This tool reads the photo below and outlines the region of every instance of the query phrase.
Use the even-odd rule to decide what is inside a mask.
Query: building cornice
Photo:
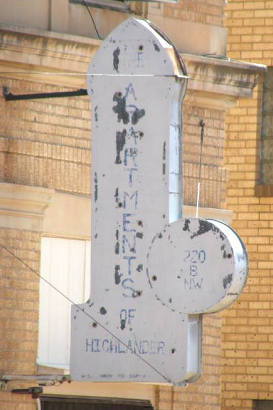
[[[85,37],[15,26],[0,24],[1,51],[0,56],[0,70],[9,73],[16,78],[26,78],[30,80],[71,87],[85,87],[87,67],[90,61],[101,43],[100,40]],[[188,90],[205,105],[211,100],[213,104],[220,105],[224,95],[224,106],[226,101],[227,107],[233,104],[240,97],[250,97],[257,80],[257,76],[265,72],[267,66],[237,61],[219,56],[198,55],[182,53],[182,56],[186,64],[189,75],[189,81]]]

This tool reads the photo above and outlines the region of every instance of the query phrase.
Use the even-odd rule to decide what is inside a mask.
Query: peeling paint
[[[223,285],[224,289],[227,289],[231,284],[233,278],[233,274],[229,274],[225,276],[223,280]]]
[[[129,117],[129,113],[126,110],[126,97],[123,97],[121,92],[116,92],[113,97],[113,101],[117,103],[113,108],[113,110],[118,116],[118,122],[123,121],[124,124],[128,124],[130,119]]]
[[[97,201],[98,197],[98,177],[96,172],[95,171],[94,178],[94,198],[95,202]]]
[[[95,106],[94,111],[95,122],[98,122],[98,106]]]
[[[187,231],[190,232],[189,225],[190,227],[190,220],[189,219],[185,219],[184,226],[183,227],[183,231]]]
[[[118,116],[118,122],[122,121],[124,125],[130,123],[130,113],[131,115],[131,121],[132,125],[136,125],[141,118],[145,115],[145,109],[141,108],[138,108],[135,104],[129,103],[127,101],[129,97],[133,98],[134,102],[136,100],[135,93],[133,88],[131,84],[127,87],[125,96],[123,96],[121,92],[115,92],[113,96],[113,101],[117,103],[112,109]]]
[[[115,162],[116,164],[120,164],[122,163],[120,155],[125,145],[126,141],[126,133],[127,135],[126,129],[122,129],[124,130],[122,132],[118,131],[116,133],[116,157]]]
[[[125,329],[126,321],[125,319],[121,319],[120,322],[120,326],[121,330]]]
[[[206,233],[212,230],[213,228],[212,224],[204,220],[199,219],[199,228],[197,232],[195,232],[191,235],[191,239],[195,238],[196,237]]]
[[[166,141],[164,141],[163,146],[163,151],[162,160],[163,158],[162,171],[163,175],[167,174],[166,173]]]
[[[140,272],[143,270],[143,264],[139,264],[136,269],[139,273]]]
[[[120,272],[120,265],[115,265],[115,284],[118,285],[120,284],[122,275]]]
[[[116,236],[115,252],[116,256],[117,255],[120,253],[120,249],[119,234],[119,230],[116,230],[115,236]]]
[[[107,314],[107,309],[106,311],[105,307],[101,307],[100,310],[100,314],[104,315]]]
[[[131,120],[133,125],[137,124],[137,123],[141,117],[142,118],[145,114],[145,110],[143,109],[138,109],[136,106],[135,109],[132,115],[132,119]]]
[[[160,52],[160,49],[156,42],[153,42],[153,44],[155,51]]]
[[[120,48],[118,47],[114,50],[113,55],[113,67],[116,72],[118,72],[119,64],[119,62]]]
[[[114,196],[116,204],[118,205],[120,201],[119,200],[119,190],[118,186],[115,190]]]

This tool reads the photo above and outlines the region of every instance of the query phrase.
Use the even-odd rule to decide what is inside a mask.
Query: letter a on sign
[[[198,314],[219,310],[232,302],[244,284],[246,276],[246,255],[242,244],[234,232],[219,222],[181,218],[182,192],[181,163],[181,109],[187,81],[185,68],[171,44],[145,21],[131,18],[116,28],[103,43],[92,60],[88,74],[88,90],[92,105],[92,216],[91,297],[85,304],[72,306],[71,379],[86,381],[126,381],[157,382],[178,384],[196,375],[190,371],[189,352],[194,349],[191,340],[191,321],[188,314]]]

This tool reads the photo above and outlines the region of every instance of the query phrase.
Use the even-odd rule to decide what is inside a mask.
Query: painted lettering
[[[130,229],[129,226],[130,225],[132,224],[132,220],[131,219],[136,216],[133,214],[128,213],[124,213],[122,216],[122,220],[123,232],[133,232],[137,231],[134,229]]]
[[[194,278],[186,279],[185,277],[184,282],[184,286],[186,290],[191,290],[202,289],[203,282],[203,278]]]
[[[206,254],[205,250],[201,249],[202,250],[192,249],[190,250],[185,250],[184,253],[184,261],[192,263],[192,264],[201,263],[203,264],[206,260]]]
[[[86,344],[85,342],[86,349],[86,353],[100,353],[102,352],[112,354],[122,354],[127,353],[127,354],[152,355],[165,355],[167,351],[165,342],[161,340],[158,341],[154,340],[146,340],[148,339],[140,340],[134,339],[129,339],[123,343],[117,340],[109,338],[105,338],[103,339],[86,337]]]
[[[124,256],[123,258],[125,261],[126,259],[128,263],[127,267],[127,271],[128,275],[131,275],[132,273],[132,268],[131,261],[137,258],[133,256]]]
[[[123,207],[124,209],[131,208],[135,210],[137,209],[138,205],[138,191],[136,191],[132,193],[124,192],[123,195]]]
[[[127,252],[132,253],[136,253],[136,237],[135,232],[130,232],[132,233],[123,234],[122,237],[122,250],[123,254],[126,254]],[[129,237],[130,235],[130,239]]]
[[[121,283],[123,290],[127,292],[125,294],[123,291],[122,295],[125,297],[130,297],[134,298],[136,296],[137,292],[132,286],[134,284],[134,280],[130,278],[125,278]]]

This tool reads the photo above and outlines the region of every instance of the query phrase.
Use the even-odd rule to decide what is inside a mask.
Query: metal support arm
[[[82,96],[87,95],[87,90],[85,89],[79,89],[74,91],[56,92],[43,93],[21,94],[12,94],[6,86],[3,86],[3,95],[6,101],[26,100],[31,99],[55,98]]]

